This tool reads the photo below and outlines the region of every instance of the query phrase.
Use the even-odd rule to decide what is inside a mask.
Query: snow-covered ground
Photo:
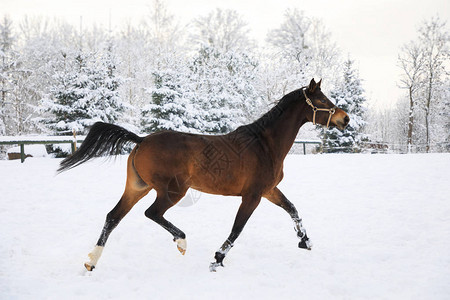
[[[56,176],[55,171],[60,159],[32,158],[22,164],[18,161],[0,161],[0,299],[287,299],[448,299],[450,292],[450,154],[421,155],[289,155],[285,162],[285,178],[279,187],[297,207],[314,246],[311,252],[297,248],[298,242],[290,219],[284,211],[265,200],[260,204],[225,261],[225,267],[212,274],[208,268],[215,252],[228,236],[240,202],[239,198],[204,195],[194,204],[178,206],[171,209],[165,216],[187,233],[188,248],[185,256],[181,256],[168,233],[143,215],[155,197],[154,191],[139,202],[111,235],[96,269],[92,272],[85,271],[83,266],[99,235],[106,215],[119,199],[124,186],[126,156],[107,162],[97,160]]]

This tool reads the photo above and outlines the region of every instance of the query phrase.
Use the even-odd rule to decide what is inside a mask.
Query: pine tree
[[[99,60],[95,60],[92,54],[87,54],[81,51],[76,54],[74,60],[72,55],[63,53],[61,62],[62,68],[55,73],[55,77],[56,85],[52,87],[50,97],[43,100],[43,105],[54,117],[44,121],[49,129],[55,134],[62,135],[70,134],[74,130],[82,134],[87,134],[87,128],[97,121],[102,121],[111,123],[115,123],[120,117],[123,110],[123,104],[120,99],[118,94],[118,90],[121,80],[116,74],[115,69],[115,64],[112,54],[109,49],[106,54]]]
[[[361,151],[362,142],[368,140],[367,136],[362,131],[366,123],[364,114],[366,110],[363,106],[366,100],[359,76],[353,65],[354,61],[348,59],[345,63],[342,83],[335,88],[330,94],[331,101],[348,113],[351,121],[345,130],[341,132],[338,128],[326,129],[322,129],[323,146],[326,152],[334,153],[337,152],[344,152],[349,153]]]
[[[70,54],[62,53],[62,59],[61,63],[63,68],[55,72],[54,78],[57,84],[51,88],[51,94],[49,99],[43,99],[43,105],[54,117],[44,121],[53,134],[62,135],[69,135],[74,129],[78,132],[82,131],[88,125],[85,121],[89,119],[88,110],[89,103],[84,98],[85,87],[88,85],[88,79],[85,73],[87,60],[87,56],[80,52],[72,61]]]
[[[124,80],[119,74],[118,76],[116,59],[114,51],[114,46],[112,41],[108,41],[105,53],[101,56],[99,61],[92,65],[89,72],[92,76],[96,86],[91,87],[95,93],[95,97],[90,114],[93,119],[99,118],[104,122],[111,123],[115,123],[121,119],[125,106],[119,94],[119,88]]]
[[[188,132],[193,132],[198,131],[200,124],[198,120],[197,107],[191,100],[191,94],[186,83],[186,74],[181,71],[182,66],[178,68],[174,66],[170,67],[165,66],[164,69],[157,70],[153,73],[154,83],[154,87],[148,91],[151,95],[152,103],[145,106],[142,110],[142,127],[145,132],[152,132],[162,130],[174,130]]]
[[[257,67],[256,61],[244,53],[236,51],[221,52],[220,50],[204,45],[195,58],[191,66],[192,74],[190,77],[193,87],[194,99],[201,106],[202,131],[213,133],[226,133],[254,118],[260,103],[261,99],[258,95],[255,86],[255,82]]]

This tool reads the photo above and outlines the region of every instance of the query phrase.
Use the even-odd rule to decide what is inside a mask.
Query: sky
[[[327,30],[331,32],[333,41],[337,44],[344,58],[353,58],[360,73],[370,106],[381,108],[392,107],[405,91],[398,88],[400,70],[397,66],[397,59],[401,46],[417,37],[417,29],[421,22],[435,16],[447,21],[450,19],[450,0],[333,0],[316,0],[312,1],[300,0],[190,0],[166,0],[166,5],[182,25],[196,17],[206,15],[215,8],[236,9],[248,24],[252,37],[256,39],[262,48],[267,32],[271,29],[278,28],[283,21],[284,12],[290,7],[305,11],[305,15],[321,19]],[[62,17],[75,24],[79,24],[81,15],[84,27],[93,24],[108,26],[110,21],[112,28],[119,28],[126,20],[138,20],[147,14],[152,0],[128,0],[124,1],[100,0],[0,0],[0,15],[7,14],[17,21],[25,15],[32,16],[36,15]]]

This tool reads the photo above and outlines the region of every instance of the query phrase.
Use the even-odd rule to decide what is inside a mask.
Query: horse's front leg
[[[257,194],[252,194],[248,195],[244,195],[242,198],[242,202],[240,206],[233,226],[232,231],[228,238],[219,249],[215,254],[215,262],[210,263],[210,271],[215,272],[218,266],[223,266],[223,261],[225,257],[229,251],[233,246],[233,244],[238,237],[242,231],[246,223],[253,212],[259,204],[261,199],[261,196]]]
[[[263,196],[273,203],[279,206],[285,210],[291,217],[294,223],[294,228],[300,241],[298,245],[299,248],[303,248],[309,250],[312,248],[312,244],[308,237],[304,228],[302,224],[302,220],[299,216],[296,208],[284,195],[276,186],[275,188],[268,193]]]

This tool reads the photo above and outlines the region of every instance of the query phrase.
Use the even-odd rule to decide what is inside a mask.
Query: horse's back
[[[153,179],[150,177],[172,177],[180,173],[187,172],[188,157],[190,157],[195,150],[192,144],[201,144],[201,140],[198,136],[172,131],[161,131],[156,133],[151,134],[144,138],[143,142],[137,146],[135,157],[135,167],[141,176],[148,177],[148,181]]]

